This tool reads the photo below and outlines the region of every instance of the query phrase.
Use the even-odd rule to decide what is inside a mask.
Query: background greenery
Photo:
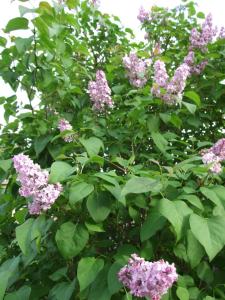
[[[0,38],[1,51],[0,74],[4,81],[9,84],[15,93],[9,98],[1,97],[0,103],[4,108],[6,125],[2,128],[0,139],[0,299],[11,300],[46,299],[57,300],[82,299],[95,300],[134,299],[122,287],[117,279],[117,272],[127,261],[130,254],[136,253],[148,260],[164,259],[175,263],[179,274],[179,280],[170,292],[162,299],[199,300],[225,299],[225,201],[224,172],[218,176],[211,175],[201,161],[199,151],[210,146],[223,136],[224,120],[224,85],[220,83],[225,77],[225,49],[224,40],[219,40],[210,45],[204,56],[209,62],[203,74],[189,78],[181,105],[167,106],[150,94],[153,68],[150,67],[148,84],[138,91],[130,85],[121,59],[133,49],[143,58],[161,59],[166,62],[168,72],[172,75],[175,69],[183,60],[188,51],[190,30],[204,19],[204,14],[196,11],[194,2],[182,2],[180,7],[170,10],[154,7],[153,11],[158,16],[143,28],[149,33],[149,40],[140,43],[134,42],[132,31],[122,27],[118,18],[101,13],[86,1],[67,0],[65,5],[42,3],[35,9],[26,8],[26,0],[21,1],[20,16],[9,21],[5,28],[5,35]],[[27,200],[18,194],[18,185],[11,158],[22,151],[43,167],[50,170],[52,182],[60,181],[64,188],[62,195],[48,212],[38,217],[30,217],[27,208]],[[88,80],[94,79],[97,69],[105,70],[115,106],[112,110],[101,113],[94,112],[87,91]],[[75,139],[73,143],[65,143],[57,128],[59,117],[64,117],[72,123]],[[24,90],[30,102],[26,104],[16,96],[18,89]],[[29,37],[14,37],[14,31],[23,28]],[[154,53],[154,46],[160,41],[162,50],[161,54]],[[33,99],[41,99],[37,110],[33,108]],[[198,60],[203,59],[203,54],[198,53]]]

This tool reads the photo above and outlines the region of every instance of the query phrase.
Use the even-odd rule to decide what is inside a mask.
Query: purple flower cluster
[[[48,184],[48,180],[49,174],[47,171],[41,169],[38,164],[34,164],[32,160],[28,156],[23,154],[13,156],[13,160],[14,166],[18,175],[18,179],[21,184],[21,186],[19,190],[19,194],[24,197],[32,197],[32,202],[28,206],[30,214],[37,215],[44,211],[50,209],[52,204],[54,203],[59,196],[61,191],[62,191],[62,187],[60,183],[52,184]]]
[[[119,279],[125,287],[129,288],[132,295],[139,297],[151,297],[152,300],[160,300],[161,296],[167,293],[168,290],[178,278],[174,264],[171,265],[163,260],[155,261],[157,262],[149,262],[139,257],[135,254],[133,254],[126,265],[119,271],[118,276]]]
[[[146,75],[148,66],[151,64],[151,60],[147,60],[139,59],[135,53],[130,53],[129,56],[125,56],[123,59],[123,63],[128,73],[129,80],[132,85],[139,88],[143,87],[146,84],[147,80]]]
[[[100,70],[99,69],[96,73],[96,81],[90,81],[88,85],[88,92],[90,95],[91,100],[93,103],[93,108],[96,110],[100,111],[104,110],[105,107],[111,107],[113,106],[113,102],[111,96],[111,89],[109,88],[107,80],[104,72]]]
[[[212,42],[214,36],[216,35],[217,29],[213,27],[212,20],[212,16],[210,13],[206,18],[203,24],[200,32],[195,28],[192,29],[190,37],[190,44],[191,42],[190,50],[197,49],[199,49],[204,52],[207,50],[207,45],[211,42]]]
[[[95,7],[96,7],[96,8],[100,6],[100,0],[91,0],[91,4]]]
[[[60,131],[61,132],[72,130],[72,126],[71,125],[68,121],[64,119],[60,119],[58,123],[58,128]],[[72,134],[69,134],[63,137],[63,138],[65,142],[72,142],[73,140],[74,139]]]
[[[195,64],[195,53],[193,51],[189,51],[187,55],[184,59],[184,63],[185,63],[189,66],[190,70],[190,75],[193,74],[194,74],[198,75],[202,73],[208,63],[208,61],[206,60],[202,60],[199,64]]]
[[[150,19],[150,15],[149,12],[146,11],[143,7],[142,5],[139,10],[139,14],[138,14],[137,18],[141,23],[145,23],[144,22],[149,20]]]
[[[220,30],[219,34],[218,39],[225,39],[225,27],[221,27]]]
[[[169,77],[166,70],[165,65],[165,63],[159,60],[157,60],[154,65],[154,83],[151,91],[152,91],[153,95],[160,98],[166,102],[168,104],[172,104],[176,102],[177,100],[181,98],[182,94],[183,91],[185,87],[186,81],[190,73],[190,69],[188,65],[185,63],[181,64],[175,71],[173,78],[169,81]]]
[[[201,152],[202,158],[203,163],[210,166],[210,168],[211,172],[219,174],[222,170],[221,162],[225,160],[225,138],[223,138],[219,140],[210,148]]]

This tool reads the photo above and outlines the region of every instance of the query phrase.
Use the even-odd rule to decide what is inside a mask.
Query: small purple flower
[[[186,81],[190,73],[190,69],[188,65],[185,63],[181,64],[175,71],[173,78],[169,81],[169,77],[166,70],[165,65],[165,63],[159,60],[157,60],[154,65],[154,83],[151,91],[153,95],[157,97],[162,99],[165,103],[170,104],[176,103],[182,96],[182,94],[186,84]]]
[[[225,39],[225,27],[221,27],[220,30],[219,34],[218,39]]]
[[[172,263],[171,265],[163,260],[152,262],[145,261],[144,259],[139,257],[135,254],[133,254],[126,265],[119,271],[118,275],[119,281],[121,281],[123,285],[129,289],[131,294],[138,297],[149,297],[153,300],[161,300],[162,295],[166,294],[168,290],[178,278],[175,266]]]
[[[52,204],[54,203],[59,196],[62,190],[62,187],[60,183],[52,184],[48,184],[48,180],[49,174],[47,171],[41,169],[38,164],[34,164],[32,160],[27,156],[23,154],[19,154],[13,157],[14,168],[15,168],[18,175],[18,181],[22,184],[19,190],[19,194],[24,197],[32,197],[32,202],[28,204],[28,207],[30,214],[39,214],[43,211],[50,209]]]
[[[139,10],[139,15],[138,13],[137,19],[142,23],[149,20],[150,19],[150,15],[149,12],[148,12],[141,6]]]
[[[88,85],[88,92],[90,95],[91,100],[93,103],[93,108],[98,111],[102,111],[107,107],[113,108],[113,102],[111,96],[111,89],[109,88],[107,80],[104,72],[100,70],[99,69],[96,73],[96,81],[90,81]]]
[[[201,152],[203,164],[210,166],[210,168],[211,172],[219,174],[222,170],[221,162],[225,160],[225,138],[223,138],[219,140],[210,148]]]
[[[72,126],[71,125],[68,121],[64,119],[60,119],[58,124],[58,128],[60,131],[61,132],[72,130]],[[74,138],[73,134],[69,134],[63,137],[63,138],[65,142],[73,142]]]
[[[200,32],[195,28],[192,29],[190,37],[190,44],[191,42],[190,50],[196,49],[200,49],[202,52],[206,52],[207,49],[207,45],[212,42],[213,39],[216,35],[217,29],[215,28],[213,28],[212,20],[212,16],[210,13],[206,18],[203,24]]]
[[[134,86],[138,88],[141,88],[146,84],[147,80],[146,75],[148,66],[151,64],[151,60],[149,59],[143,60],[138,58],[136,54],[134,53],[130,53],[129,56],[125,56],[123,59],[123,63],[127,71],[127,74],[129,78],[130,83]]]

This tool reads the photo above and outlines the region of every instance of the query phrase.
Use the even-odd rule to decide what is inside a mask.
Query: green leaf
[[[48,135],[46,136],[42,136],[37,138],[34,142],[34,148],[37,156],[44,150],[49,142],[52,138],[52,135]]]
[[[91,216],[96,223],[101,222],[105,220],[109,214],[111,210],[111,208],[113,201],[112,196],[107,192],[95,192],[88,197],[87,202],[87,208]]]
[[[31,288],[28,286],[25,286],[21,287],[18,291],[10,293],[11,294],[7,294],[7,296],[3,299],[6,300],[16,300],[20,299],[25,300],[29,300],[31,292]]]
[[[68,5],[69,9],[73,9],[77,7],[79,3],[79,0],[66,0],[66,4]]]
[[[205,14],[202,12],[198,12],[197,15],[198,18],[205,19]]]
[[[57,161],[53,163],[51,167],[49,179],[50,182],[53,183],[61,182],[65,180],[73,173],[74,173],[75,170],[76,169],[67,163],[62,161]]]
[[[62,282],[55,285],[50,291],[48,299],[51,300],[71,300],[72,295],[75,289],[75,285],[76,281],[74,278],[74,281],[70,283],[68,282]]]
[[[104,228],[103,228],[102,224],[93,224],[85,222],[85,225],[89,231],[90,232],[105,232]]]
[[[45,217],[46,216],[42,215],[35,219],[29,218],[31,219],[26,220],[26,222],[16,227],[16,239],[20,248],[24,255],[29,255],[34,249],[32,242],[36,240],[36,250],[38,250],[41,237],[48,229],[51,224],[51,221],[46,222]]]
[[[74,257],[80,253],[83,249],[87,243],[88,241],[89,236],[87,231],[83,226],[79,225],[75,225],[71,222],[66,222],[59,227],[61,228],[57,230],[55,238],[59,250],[65,259],[70,259]]]
[[[97,259],[93,257],[85,257],[80,260],[78,264],[77,275],[80,287],[80,291],[81,291],[87,288],[95,279],[100,271],[103,269],[104,265],[104,261],[101,259]]]
[[[150,213],[149,213],[147,218],[141,227],[140,236],[142,242],[150,238],[155,235],[155,233],[163,228],[165,224],[166,219],[157,211],[155,210],[150,210]]]
[[[124,196],[130,193],[134,193],[136,194],[150,192],[150,191],[154,193],[158,192],[162,189],[162,185],[160,181],[155,179],[153,179],[146,177],[134,177],[127,181],[123,189],[122,190],[122,195],[124,195]]]
[[[208,188],[204,187],[201,187],[200,190],[203,195],[208,199],[212,201],[215,205],[222,209],[224,209],[223,203],[221,201],[217,194],[218,193],[215,193],[213,189]]]
[[[61,268],[56,271],[51,275],[48,277],[53,281],[57,281],[64,277],[67,277],[67,267],[62,267],[64,268]]]
[[[117,261],[113,263],[109,270],[107,278],[108,283],[108,287],[111,294],[115,294],[116,293],[121,289],[122,285],[119,281],[118,278],[118,273],[120,269],[125,265],[121,263],[123,262]]]
[[[176,291],[177,297],[181,300],[189,300],[189,293],[187,289],[183,287],[178,287]]]
[[[13,258],[8,260],[1,264],[0,269],[0,300],[3,300],[7,288],[10,280],[13,276],[18,276],[18,268],[20,260],[20,257],[15,257]]]
[[[189,203],[203,211],[204,209],[204,207],[202,203],[199,198],[195,195],[179,195],[179,199],[183,199],[188,201]]]
[[[194,268],[199,264],[203,256],[204,256],[205,252],[202,246],[190,230],[188,230],[187,237],[187,254],[191,267]]]
[[[188,91],[184,93],[184,97],[185,96],[190,99],[193,100],[198,107],[201,106],[201,100],[199,96],[196,92],[192,91]]]
[[[110,300],[111,298],[111,294],[108,288],[108,285],[107,278],[109,266],[107,264],[101,272],[100,272],[95,280],[92,284],[90,288],[89,297],[88,295],[88,300]]]
[[[186,102],[182,101],[184,102],[182,102],[183,104],[188,110],[191,114],[194,114],[196,110],[196,105]]]
[[[28,29],[28,20],[26,18],[22,17],[16,17],[18,18],[14,18],[10,20],[6,26],[5,31],[7,33],[15,30]]]
[[[213,217],[206,219],[195,214],[193,214],[190,218],[190,224],[191,230],[195,237],[205,249],[206,252],[209,257],[210,261],[221,251],[225,244],[225,233],[224,229],[225,225],[225,221],[224,217],[219,216]]]
[[[90,157],[98,155],[98,154],[100,151],[100,149],[104,149],[104,147],[103,143],[100,139],[95,137],[91,137],[91,138],[84,140],[86,139],[80,139],[81,144],[84,146],[89,156]]]
[[[18,37],[16,38],[15,39],[15,43],[17,50],[20,54],[24,53],[31,44],[33,40],[33,37],[29,38],[22,38]]]
[[[86,197],[94,191],[94,186],[85,182],[80,182],[71,186],[69,190],[69,201],[71,205],[75,205],[78,202]]]
[[[0,160],[0,168],[5,172],[6,172],[10,169],[12,164],[12,160],[10,159],[6,159],[8,160]]]
[[[185,224],[185,220],[192,212],[192,210],[182,201],[171,201],[167,199],[163,199],[159,201],[158,209],[159,213],[167,219],[172,225],[175,231],[177,236],[177,240],[181,239],[182,234],[182,230]]]
[[[163,153],[165,153],[167,149],[168,143],[168,142],[164,137],[163,135],[158,132],[152,132],[152,134],[151,135],[154,142],[158,149]]]
[[[197,274],[198,276],[201,280],[207,282],[205,283],[211,284],[213,282],[214,276],[213,271],[211,269],[209,264],[207,263],[209,262],[204,261],[198,266],[197,270]]]
[[[31,218],[21,225],[16,227],[16,239],[18,243],[20,248],[24,255],[28,255],[31,251],[30,235],[34,220],[34,219]]]

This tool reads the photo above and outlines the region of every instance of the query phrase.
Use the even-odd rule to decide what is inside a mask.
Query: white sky
[[[107,13],[117,15],[121,20],[124,25],[133,29],[137,36],[142,37],[143,35],[140,31],[140,24],[137,18],[138,10],[141,5],[148,10],[151,6],[155,5],[167,7],[173,7],[177,5],[181,4],[181,0],[100,0],[100,10]],[[211,12],[213,16],[214,24],[220,26],[225,26],[225,0],[195,0],[198,4],[200,10],[206,13]],[[1,0],[0,21],[0,29],[5,27],[9,19],[19,16],[18,5],[28,6],[28,4],[36,7],[40,0],[31,0],[27,2],[19,2],[16,0],[12,2],[11,0]],[[11,96],[13,93],[10,88],[10,87],[6,85],[0,79],[0,96]],[[0,124],[4,123],[3,118],[3,111],[0,106]],[[23,98],[25,94],[18,93],[19,97]],[[21,101],[24,99],[20,99]]]

